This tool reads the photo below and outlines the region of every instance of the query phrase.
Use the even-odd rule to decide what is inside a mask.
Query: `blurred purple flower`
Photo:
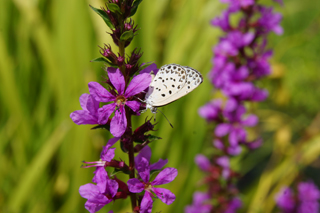
[[[236,213],[239,208],[241,208],[242,204],[242,201],[238,198],[236,197],[234,198],[229,202],[228,207],[224,213]]]
[[[215,135],[219,137],[222,137],[228,134],[229,134],[229,141],[231,145],[232,146],[236,146],[241,142],[247,141],[246,140],[246,132],[244,128],[247,127],[251,127],[256,125],[258,121],[258,119],[255,115],[251,115],[247,116],[244,120],[242,117],[246,110],[244,106],[240,105],[236,110],[232,111],[230,111],[224,110],[224,114],[226,118],[227,118],[229,122],[228,123],[224,123],[218,124],[215,130]]]
[[[97,212],[98,211],[105,205],[114,200],[112,199],[116,194],[118,190],[119,185],[118,185],[117,181],[109,179],[108,175],[104,168],[105,167],[97,167],[95,171],[95,175],[92,181],[98,185],[95,185],[90,183],[80,186],[79,191],[80,195],[88,201],[85,204],[85,208],[91,213]]]
[[[298,190],[300,203],[298,209],[298,213],[313,212],[319,212],[319,205],[318,201],[320,197],[320,192],[315,184],[311,182],[300,182],[298,186]]]
[[[287,187],[283,187],[280,191],[281,192],[277,193],[275,199],[277,204],[280,208],[282,210],[286,213],[289,213],[293,211],[295,207],[295,202],[294,195],[291,189]]]
[[[283,34],[283,29],[280,25],[280,23],[282,19],[282,15],[279,13],[273,13],[273,8],[271,7],[260,7],[259,9],[261,13],[261,17],[258,22],[263,31],[263,33],[267,33],[271,31],[279,35]]]
[[[178,173],[175,168],[166,168],[160,172],[152,182],[150,182],[150,175],[151,167],[147,158],[149,158],[149,151],[145,151],[142,155],[137,158],[136,163],[136,168],[141,179],[133,178],[128,180],[127,184],[130,192],[135,193],[141,193],[144,189],[145,193],[141,202],[141,206],[140,211],[143,212],[151,212],[153,202],[152,198],[154,195],[150,192],[154,192],[161,201],[168,205],[170,205],[175,199],[175,195],[169,190],[162,188],[156,188],[153,186],[166,184],[174,180]],[[163,163],[159,163],[162,165],[152,166],[154,167],[161,168]],[[146,157],[143,156],[148,156]]]
[[[89,82],[89,88],[90,94],[92,94],[97,101],[102,102],[113,102],[113,103],[105,105],[99,109],[99,117],[98,119],[99,123],[103,124],[107,123],[109,117],[115,110],[115,114],[111,121],[110,126],[110,131],[113,136],[118,137],[122,136],[126,129],[127,125],[127,121],[125,109],[125,104],[135,112],[138,113],[139,108],[141,103],[137,101],[129,101],[128,99],[146,89],[150,85],[151,81],[151,76],[147,73],[140,74],[136,76],[135,75],[126,89],[125,88],[126,85],[124,77],[120,70],[112,67],[109,67],[107,70],[109,78],[112,84],[116,88],[117,94],[115,95],[107,90],[98,83],[96,82]]]
[[[222,177],[226,179],[228,179],[230,175],[230,162],[228,157],[227,156],[224,156],[217,158],[216,161],[217,164],[222,167]]]
[[[102,124],[100,123],[99,123],[98,116],[99,102],[95,100],[93,96],[85,93],[86,94],[82,94],[79,99],[80,100],[80,104],[83,110],[79,110],[75,111],[70,114],[70,118],[74,121],[73,122],[79,125],[84,124]]]
[[[211,166],[211,164],[208,158],[205,156],[201,154],[197,154],[199,155],[196,155],[195,160],[195,162],[201,170],[205,171],[209,171],[209,170]]]
[[[200,108],[199,108],[198,112],[200,116],[204,118],[208,121],[213,121],[217,119],[219,115],[220,111],[221,113],[222,100],[218,99],[212,101]]]
[[[193,201],[192,205],[190,205],[186,206],[184,212],[187,213],[210,213],[213,208],[214,207],[210,204],[209,203],[211,198],[210,197],[207,193],[197,192],[195,192],[193,196]],[[208,205],[207,203],[208,201]]]

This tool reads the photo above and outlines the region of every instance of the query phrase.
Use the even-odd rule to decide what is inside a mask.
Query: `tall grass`
[[[88,92],[87,83],[91,81],[101,81],[104,75],[101,64],[89,63],[90,60],[99,56],[97,45],[110,42],[104,22],[89,9],[88,4],[98,7],[103,5],[103,1],[54,0],[1,0],[0,15],[0,199],[0,212],[86,212],[84,205],[85,201],[78,193],[79,186],[91,181],[93,169],[80,169],[82,160],[96,160],[102,147],[111,136],[103,130],[90,130],[90,126],[76,126],[68,116],[71,112],[80,108],[78,98],[83,93]],[[244,176],[239,184],[245,204],[243,212],[271,212],[274,208],[273,196],[283,184],[289,184],[297,178],[312,177],[318,186],[320,142],[319,126],[320,120],[319,108],[320,92],[319,54],[320,50],[319,30],[320,26],[320,1],[304,2],[297,0],[285,1],[285,7],[276,9],[284,14],[283,26],[286,33],[281,37],[273,37],[270,44],[275,50],[273,75],[261,84],[270,90],[271,95],[267,102],[253,106],[260,117],[265,139],[264,146],[258,150],[240,156],[232,162]],[[209,20],[221,12],[222,7],[218,0],[144,0],[134,18],[141,30],[130,48],[141,47],[144,54],[141,62],[155,61],[159,65],[174,63],[191,66],[200,71],[205,76],[211,67],[212,47],[216,42],[220,32],[209,25]],[[178,197],[172,205],[168,206],[160,202],[155,202],[154,209],[164,212],[182,212],[185,205],[191,202],[191,198],[201,174],[192,161],[197,152],[206,152],[205,147],[211,143],[206,136],[208,132],[206,124],[197,114],[197,109],[212,97],[212,86],[206,81],[189,95],[163,108],[164,112],[174,126],[173,130],[161,115],[157,115],[158,125],[156,134],[164,138],[151,144],[154,158],[169,158],[169,167],[176,167],[179,172],[177,179],[167,187]],[[106,206],[101,212],[112,209],[116,212],[130,212],[129,202],[118,202]],[[136,127],[142,120],[134,119]],[[146,112],[145,117],[152,115]]]

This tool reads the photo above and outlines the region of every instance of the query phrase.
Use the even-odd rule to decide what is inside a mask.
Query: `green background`
[[[103,1],[95,0],[0,0],[0,185],[0,212],[87,212],[84,207],[85,199],[81,198],[78,192],[79,186],[91,182],[94,169],[80,169],[83,160],[90,161],[98,160],[101,148],[111,136],[105,130],[91,130],[89,125],[76,126],[69,117],[70,112],[80,109],[79,98],[82,93],[88,93],[87,83],[91,81],[102,81],[104,75],[103,64],[88,62],[92,59],[99,57],[99,45],[111,42],[108,30],[101,18],[89,8],[89,4],[98,7],[105,5]],[[313,179],[319,186],[320,120],[319,106],[320,96],[320,34],[320,1],[287,0],[282,7],[269,1],[260,1],[266,4],[275,6],[277,11],[282,13],[284,17],[282,25],[285,31],[282,36],[270,35],[269,46],[275,50],[272,62],[273,74],[258,84],[270,90],[269,99],[263,103],[248,105],[249,109],[260,117],[259,129],[264,139],[264,144],[259,150],[247,151],[232,160],[232,166],[244,176],[238,184],[241,191],[240,195],[244,202],[243,212],[274,212],[274,194],[283,186],[302,180]],[[202,189],[199,183],[203,175],[194,165],[194,157],[197,153],[212,154],[210,129],[197,112],[198,108],[220,93],[213,93],[213,88],[206,77],[211,67],[212,49],[223,32],[210,26],[209,21],[221,13],[226,6],[215,0],[143,0],[134,19],[140,29],[129,49],[140,47],[144,53],[141,62],[155,61],[159,66],[164,64],[173,63],[190,66],[200,71],[205,78],[204,83],[193,92],[162,109],[173,125],[173,130],[161,114],[157,114],[158,130],[155,134],[164,138],[151,144],[153,154],[152,162],[165,157],[170,161],[167,166],[177,168],[180,174],[174,181],[166,186],[177,196],[176,202],[168,206],[159,201],[154,202],[154,212],[183,212],[183,208],[192,202],[192,193],[197,189]],[[107,212],[110,208],[117,212],[130,212],[129,199],[123,201],[119,200],[104,207],[100,212]],[[149,112],[133,120],[134,128],[142,123],[147,116],[152,116]],[[116,154],[127,162],[127,158],[118,148]]]

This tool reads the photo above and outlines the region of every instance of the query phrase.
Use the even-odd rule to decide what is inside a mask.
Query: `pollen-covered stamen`
[[[149,183],[144,183],[144,187],[145,191],[149,191],[149,193],[152,188],[152,185]]]
[[[118,96],[116,98],[116,102],[117,106],[125,105],[125,104],[127,100],[123,95]]]

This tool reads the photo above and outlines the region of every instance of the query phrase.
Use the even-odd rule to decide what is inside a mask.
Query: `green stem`
[[[130,140],[128,146],[129,167],[130,171],[130,172],[129,176],[131,180],[131,178],[135,178],[135,172],[134,155],[134,145],[132,140]],[[128,129],[126,133],[131,135],[132,137],[132,129],[131,114],[128,108],[129,107],[125,107],[128,109],[126,109],[127,125],[127,129]],[[134,193],[130,194],[132,209],[133,212],[136,206],[137,206],[137,202],[136,195],[137,194]],[[132,138],[131,136],[130,138]]]

